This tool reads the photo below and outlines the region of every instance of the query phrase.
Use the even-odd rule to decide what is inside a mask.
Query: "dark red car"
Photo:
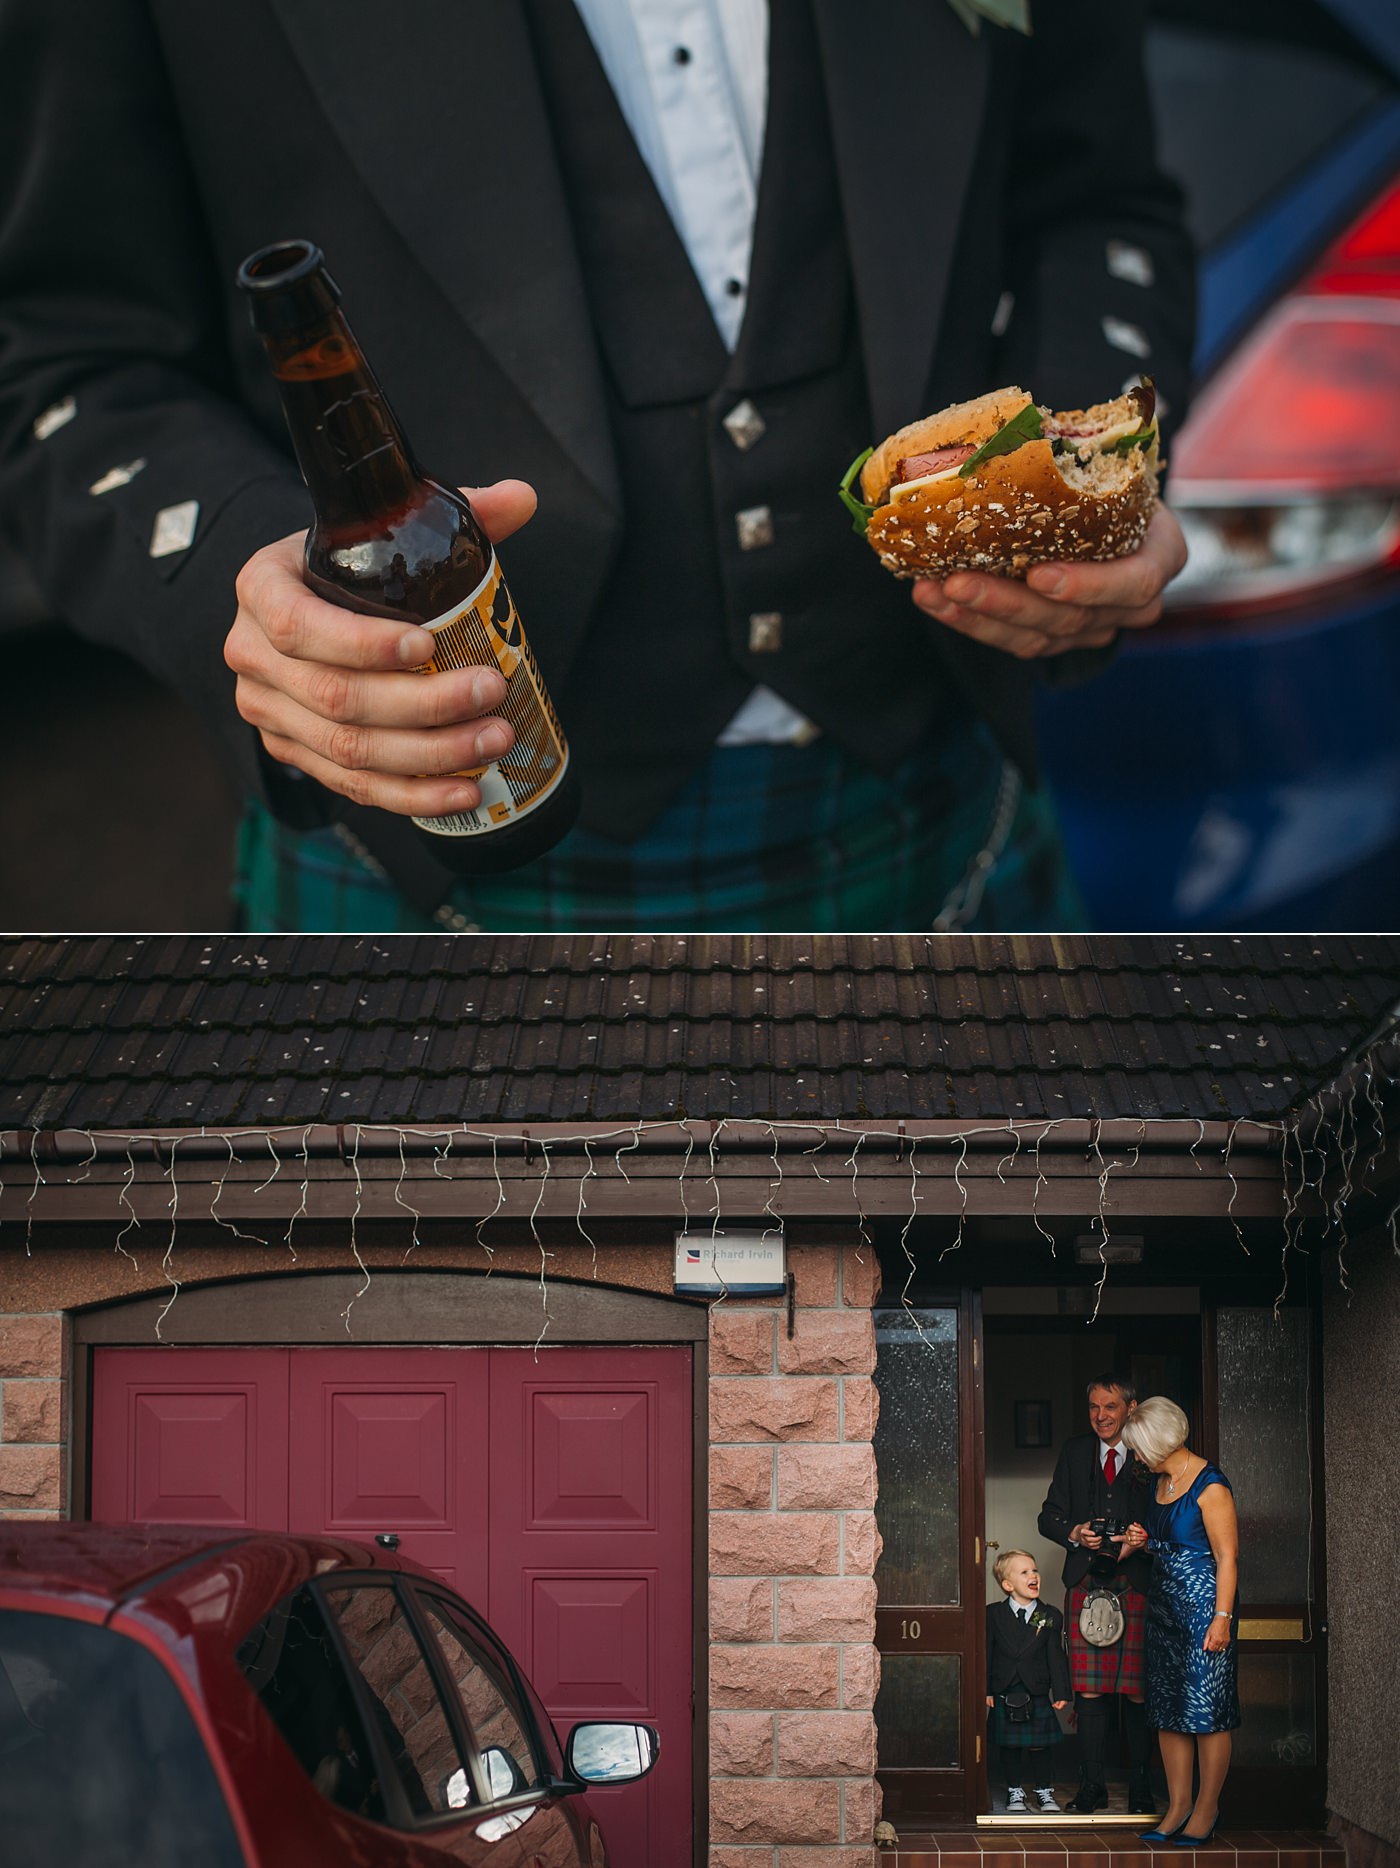
[[[657,1757],[657,1735],[648,1725],[577,1724],[562,1752],[547,1712],[492,1630],[432,1573],[382,1547],[276,1534],[224,1535],[202,1528],[0,1523],[0,1855],[18,1868],[189,1868],[445,1868],[607,1868],[606,1845],[580,1794],[589,1782],[616,1784],[645,1774]]]

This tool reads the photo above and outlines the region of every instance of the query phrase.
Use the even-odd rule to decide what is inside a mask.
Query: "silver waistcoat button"
[[[751,400],[745,398],[723,418],[723,425],[736,447],[743,451],[750,449],[766,433],[766,424]]]
[[[764,505],[738,511],[735,516],[739,545],[741,550],[748,551],[771,546],[775,536],[772,509]]]
[[[187,550],[194,538],[200,510],[199,501],[191,499],[162,509],[156,514],[147,553],[154,559]]]
[[[751,613],[749,620],[748,648],[751,653],[777,652],[781,647],[783,618],[781,613],[775,612]]]

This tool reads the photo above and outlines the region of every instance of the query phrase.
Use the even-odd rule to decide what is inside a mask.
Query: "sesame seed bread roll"
[[[1040,407],[1042,435],[983,460],[964,477],[957,463],[999,431],[1031,402],[1027,393],[1013,386],[953,407],[901,430],[872,453],[860,474],[864,500],[874,507],[865,534],[885,567],[898,577],[946,576],[960,569],[1016,577],[1042,562],[1113,559],[1138,549],[1157,503],[1158,437],[1149,412],[1131,394],[1088,409],[1057,413]],[[1150,430],[1142,444],[1120,453],[1112,444],[1142,428]]]

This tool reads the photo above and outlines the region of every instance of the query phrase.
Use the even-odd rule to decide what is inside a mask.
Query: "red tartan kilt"
[[[1144,1666],[1146,1597],[1132,1589],[1124,1589],[1120,1597],[1125,1621],[1123,1636],[1110,1647],[1095,1647],[1084,1639],[1079,1630],[1079,1614],[1091,1588],[1083,1583],[1071,1587],[1065,1611],[1065,1626],[1072,1685],[1075,1693],[1143,1695],[1144,1688]]]

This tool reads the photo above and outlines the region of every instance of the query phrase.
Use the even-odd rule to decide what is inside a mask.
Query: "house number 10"
[[[906,1640],[918,1640],[921,1636],[921,1623],[918,1619],[906,1619],[901,1621],[902,1638]]]

